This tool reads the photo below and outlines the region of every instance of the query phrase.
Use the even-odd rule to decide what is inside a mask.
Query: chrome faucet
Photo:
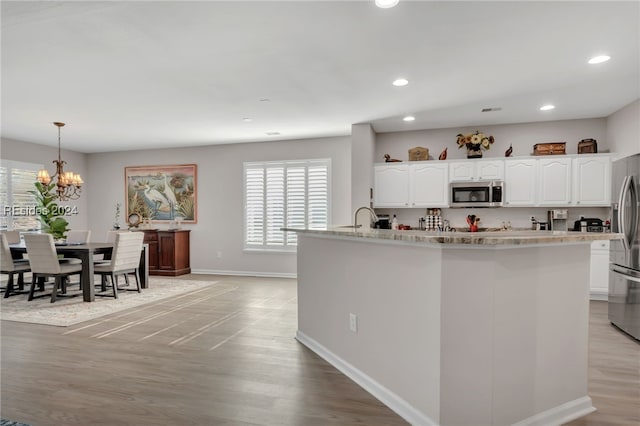
[[[359,208],[355,211],[354,218],[354,228],[358,228],[357,220],[358,214],[361,210],[365,209],[368,210],[374,222],[378,222],[378,218],[374,210],[369,207],[364,206]]]

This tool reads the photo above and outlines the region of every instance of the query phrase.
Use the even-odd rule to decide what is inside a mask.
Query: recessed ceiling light
[[[403,118],[404,121],[409,122],[416,120],[414,116],[407,116]]]
[[[408,84],[408,80],[404,78],[399,78],[395,80],[394,80],[392,84],[397,87],[400,87],[405,86]]]
[[[382,8],[390,8],[396,6],[399,2],[399,0],[375,0],[375,3],[377,7]]]
[[[588,63],[591,64],[597,64],[605,62],[611,59],[611,57],[606,55],[601,55],[599,56],[594,57],[590,59],[589,59]]]
[[[555,106],[550,104],[546,104],[548,105],[541,106],[540,109],[541,111],[545,111],[552,110],[556,107]]]
[[[247,118],[243,118],[242,121],[248,123],[248,122],[252,122],[254,120],[251,118],[245,117]]]
[[[272,132],[266,132],[266,135],[271,136],[275,136],[280,135],[280,132],[274,131],[270,131]]]

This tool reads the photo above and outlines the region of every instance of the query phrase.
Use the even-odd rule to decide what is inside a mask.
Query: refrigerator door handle
[[[610,269],[615,273],[624,277],[628,280],[631,281],[640,283],[640,278],[636,277],[626,274],[622,271],[621,271],[614,268]]]
[[[626,221],[625,212],[625,204],[627,195],[629,188],[630,180],[631,176],[625,176],[623,182],[619,197],[618,208],[618,231],[623,234],[623,244],[626,252],[630,249],[630,244],[629,244],[627,231],[625,228],[625,219]]]

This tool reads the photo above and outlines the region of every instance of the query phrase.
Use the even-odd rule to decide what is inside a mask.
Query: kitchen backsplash
[[[500,228],[503,222],[510,222],[513,229],[530,229],[532,215],[540,222],[547,222],[547,211],[553,208],[532,207],[510,208],[463,208],[457,209],[441,208],[441,216],[449,221],[452,227],[461,228],[468,226],[466,220],[467,216],[473,214],[480,218],[479,228]],[[400,224],[409,225],[413,228],[419,228],[419,218],[427,215],[427,209],[374,209],[379,214],[388,214],[391,219],[395,213]],[[599,218],[604,221],[610,218],[610,209],[606,207],[583,207],[579,208],[568,208],[568,227],[572,227],[574,222],[582,216],[586,218]]]

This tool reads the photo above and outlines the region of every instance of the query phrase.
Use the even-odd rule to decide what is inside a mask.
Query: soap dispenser
[[[392,230],[398,230],[399,227],[397,218],[395,214],[393,215],[392,224]]]

